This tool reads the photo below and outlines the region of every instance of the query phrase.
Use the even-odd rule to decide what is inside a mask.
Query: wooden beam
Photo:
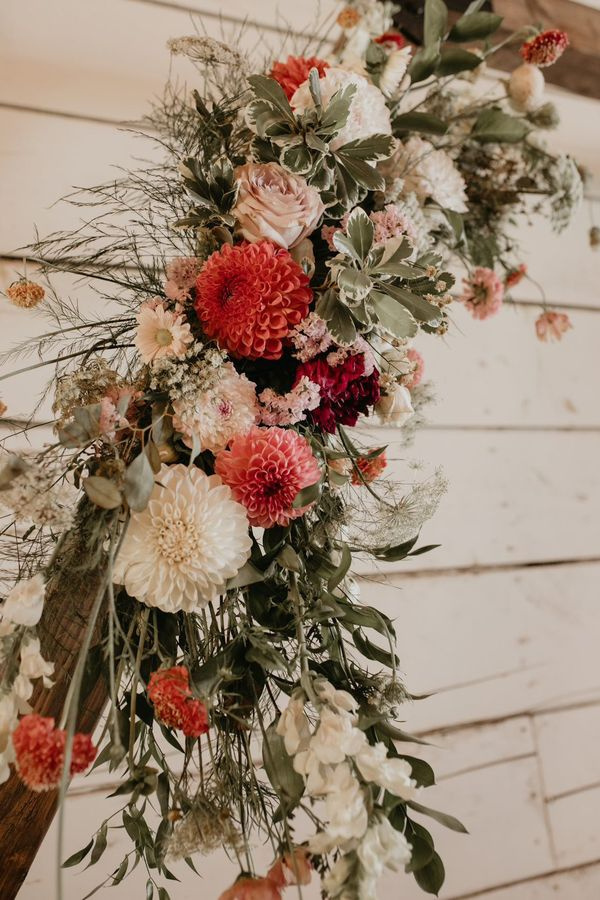
[[[67,543],[48,585],[42,618],[38,629],[43,657],[55,663],[55,686],[49,690],[37,687],[31,702],[35,712],[59,720],[91,612],[103,579],[103,571],[80,568],[78,564],[85,551],[81,535],[74,533],[67,538]],[[2,858],[0,869],[0,897],[4,900],[14,900],[25,878],[56,812],[57,790],[37,793],[28,789],[13,771],[10,779],[0,786],[0,847]],[[88,686],[77,724],[78,731],[93,732],[107,700],[108,690],[105,680],[101,677]],[[92,640],[92,647],[100,647],[106,619],[105,611],[98,619]]]

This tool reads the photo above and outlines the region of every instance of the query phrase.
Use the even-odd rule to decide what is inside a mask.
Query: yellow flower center
[[[179,563],[189,561],[197,557],[202,551],[203,545],[202,536],[196,524],[185,520],[178,515],[162,517],[154,521],[156,541],[158,551],[165,560],[171,563]]]
[[[170,330],[163,328],[157,330],[155,337],[156,342],[159,346],[164,347],[169,346],[173,341],[173,336]]]

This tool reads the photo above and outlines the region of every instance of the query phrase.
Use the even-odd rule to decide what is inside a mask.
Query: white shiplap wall
[[[569,232],[557,238],[544,223],[523,233],[530,273],[543,285],[549,301],[569,307],[574,329],[559,347],[539,345],[533,334],[536,296],[526,282],[517,289],[518,303],[488,323],[476,323],[459,308],[454,328],[444,341],[423,341],[429,375],[438,385],[439,402],[409,455],[445,467],[452,489],[423,537],[444,546],[393,573],[374,572],[366,576],[364,592],[398,620],[402,665],[411,689],[436,695],[407,709],[407,728],[429,735],[435,746],[427,751],[439,774],[439,786],[430,791],[432,804],[459,814],[470,828],[469,838],[436,829],[448,871],[445,900],[550,900],[596,900],[600,894],[600,842],[596,825],[600,788],[600,673],[596,662],[599,627],[600,408],[598,402],[598,346],[600,342],[599,254],[588,248],[587,233],[597,202],[587,201]],[[218,0],[4,0],[0,8],[0,287],[12,281],[18,262],[6,259],[31,238],[33,222],[43,231],[76,225],[74,210],[53,202],[73,186],[101,182],[115,166],[142,152],[140,143],[116,124],[138,118],[149,97],[159,93],[171,66],[164,45],[169,37],[193,32],[192,10],[204,14],[195,24],[216,35],[246,19],[264,25],[261,38],[252,28],[240,39],[245,47],[278,50],[289,29],[323,35],[321,23],[338,5],[331,0],[316,1]],[[598,172],[599,103],[556,92],[564,123],[552,140]],[[76,850],[105,814],[106,775],[77,780],[68,805],[67,848]],[[201,883],[185,867],[171,893],[175,900],[216,895],[234,878],[235,867],[222,857],[203,864]],[[23,900],[51,894],[55,839],[51,832],[19,896]],[[107,874],[125,841],[114,834],[108,862],[66,880],[68,900],[80,898]],[[6,303],[0,304],[0,330],[3,346],[30,334],[32,319]],[[39,384],[30,375],[2,385],[12,415],[28,412]],[[409,879],[386,879],[382,900],[421,896]],[[139,874],[108,896],[143,896],[144,875]],[[90,291],[64,281],[64,290],[92,304]]]

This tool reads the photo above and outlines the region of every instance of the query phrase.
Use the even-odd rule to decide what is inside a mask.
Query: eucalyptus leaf
[[[361,653],[368,659],[379,662],[389,668],[393,668],[399,664],[399,660],[397,656],[393,655],[387,650],[382,649],[373,643],[357,629],[353,633],[352,637],[357,650]]]
[[[277,734],[275,722],[267,728],[263,738],[263,760],[265,771],[282,804],[288,811],[296,807],[304,792],[304,780],[294,769],[292,759],[288,754],[285,748],[283,737]]]
[[[463,15],[453,26],[448,35],[448,40],[460,43],[485,39],[497,31],[503,20],[502,16],[496,14],[491,12],[481,11],[475,11]]]
[[[445,871],[443,863],[439,855],[434,851],[431,860],[424,866],[418,869],[414,873],[415,879],[420,888],[426,893],[437,895],[442,887],[445,879]]]
[[[436,67],[436,74],[441,77],[453,75],[460,73],[460,72],[473,70],[483,63],[483,57],[459,47],[446,47],[441,50],[440,59]]]
[[[437,64],[440,58],[440,50],[439,41],[428,47],[421,48],[413,57],[407,71],[413,84],[424,80],[434,73]]]
[[[482,142],[515,143],[520,141],[526,136],[530,129],[528,124],[523,120],[510,115],[497,108],[487,108],[480,113],[471,131],[471,136],[475,139]]]
[[[424,21],[424,44],[426,48],[430,47],[443,39],[446,31],[448,16],[448,10],[443,0],[425,0]]]
[[[83,489],[91,501],[97,506],[104,509],[115,509],[121,506],[123,501],[121,492],[117,486],[110,480],[102,476],[90,476],[83,481]]]
[[[96,863],[101,857],[107,847],[107,823],[105,822],[101,827],[97,835],[91,855],[88,867]]]
[[[94,843],[92,838],[87,845],[70,856],[67,860],[62,863],[62,868],[67,868],[72,867],[80,863],[85,858],[92,848]]]
[[[349,570],[352,563],[352,554],[347,544],[343,543],[340,561],[335,571],[328,580],[328,590],[333,591],[341,582],[345,577]]]
[[[320,497],[322,489],[322,476],[318,481],[300,490],[294,499],[292,506],[295,509],[301,509],[315,502]]]
[[[405,113],[394,118],[393,123],[393,131],[396,136],[401,136],[415,132],[429,134],[442,135],[446,133],[448,129],[448,124],[433,114],[414,111]]]
[[[227,590],[244,587],[264,580],[264,574],[257,569],[249,562],[246,562],[235,576],[229,579],[226,586]]]
[[[130,508],[136,512],[141,512],[146,508],[154,487],[154,474],[146,452],[141,452],[127,468],[124,477],[124,484],[123,491]]]
[[[414,801],[409,801],[407,805],[414,810],[433,819],[453,831],[460,833],[468,834],[469,833],[465,827],[458,819],[453,816],[424,806]]]

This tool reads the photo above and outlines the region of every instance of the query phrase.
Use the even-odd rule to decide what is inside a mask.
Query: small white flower
[[[364,793],[359,781],[353,773],[348,763],[342,763],[335,768],[330,777],[325,802],[327,825],[327,838],[332,846],[343,847],[356,839],[360,839],[364,835],[368,825],[368,815],[364,800]]]
[[[40,649],[40,641],[36,637],[28,641],[21,646],[20,674],[27,678],[32,679],[42,678],[45,687],[48,688],[52,686],[51,676],[54,674],[54,664],[45,660],[41,654]]]
[[[406,800],[414,799],[418,792],[417,782],[412,778],[412,770],[410,765],[407,761],[397,757],[388,757],[386,747],[381,741],[373,745],[365,743],[361,750],[355,755],[354,760],[361,774],[365,780],[376,784],[396,796]]]
[[[30,627],[34,626],[39,622],[43,609],[45,590],[44,577],[39,573],[31,578],[18,582],[9,594],[0,610],[4,619],[15,624]]]
[[[17,675],[13,683],[12,688],[13,695],[16,699],[19,710],[22,714],[30,712],[31,708],[28,702],[32,696],[33,690],[33,685],[29,678],[21,673]]]
[[[345,691],[337,689],[329,682],[323,679],[317,679],[314,684],[315,690],[320,700],[324,703],[326,703],[338,713],[347,713],[354,714],[358,708],[358,704],[354,697],[349,693]]]
[[[410,60],[412,49],[410,45],[400,49],[394,50],[389,54],[387,61],[380,77],[379,84],[380,89],[387,98],[392,97],[401,85],[407,70]]]
[[[290,756],[296,755],[299,751],[307,748],[311,737],[311,733],[308,719],[304,711],[304,696],[301,692],[292,696],[286,708],[282,713],[277,723],[276,730],[277,734],[283,737],[286,750]]]
[[[328,897],[335,898],[340,897],[343,893],[346,883],[351,875],[353,867],[353,862],[351,858],[347,856],[341,856],[331,868],[328,874],[323,880],[322,885]]]
[[[346,756],[352,756],[359,752],[366,741],[364,733],[354,726],[351,718],[346,715],[341,715],[328,708],[324,708],[321,713],[319,726],[310,743],[310,748],[320,762],[326,765],[342,763]]]
[[[386,867],[397,872],[410,862],[411,856],[411,847],[402,833],[393,828],[388,819],[382,819],[369,828],[359,846],[357,852],[358,856],[363,868],[365,884],[360,886],[368,890],[360,892],[362,897],[369,890],[374,890],[376,881],[381,875]]]

